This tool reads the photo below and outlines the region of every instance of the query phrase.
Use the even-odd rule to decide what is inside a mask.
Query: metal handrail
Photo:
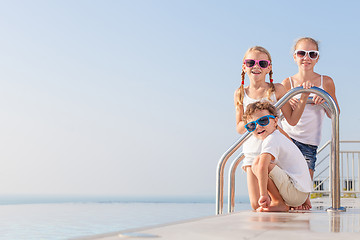
[[[298,87],[292,89],[285,94],[274,106],[279,109],[294,96],[298,94],[308,92],[317,94],[325,100],[323,106],[327,112],[331,112],[332,128],[331,153],[331,182],[333,187],[331,192],[332,202],[332,207],[327,210],[332,211],[344,211],[344,208],[340,207],[340,196],[339,173],[339,110],[333,98],[325,91],[317,87],[313,87],[309,89],[305,89],[302,87]],[[233,144],[221,157],[218,163],[217,170],[216,199],[216,214],[223,214],[223,178],[225,165],[227,161],[236,150],[250,137],[250,133],[246,132],[242,137]],[[229,194],[229,210],[233,209],[234,203],[232,194],[235,193],[233,189],[230,189]],[[231,173],[230,175],[234,174],[237,167],[241,160],[239,156],[232,165]],[[229,180],[233,183],[231,187],[234,188],[234,182],[235,181]],[[234,179],[234,176],[230,176],[230,179]]]
[[[317,150],[317,154],[318,154],[328,146],[331,142],[330,140],[326,142],[321,148]],[[360,143],[360,141],[358,140],[342,140],[338,142],[342,143]]]
[[[329,139],[321,148],[317,150],[317,154],[318,154],[324,150],[331,142]]]
[[[229,170],[228,185],[228,211],[229,213],[234,211],[235,195],[235,173],[238,166],[240,162],[244,159],[245,155],[242,153],[237,157],[235,159],[230,166]]]
[[[222,155],[218,163],[217,170],[217,174],[216,195],[216,214],[222,214],[223,212],[223,194],[224,176],[223,178],[225,165],[227,161],[238,148],[249,138],[251,133],[247,132],[244,134]]]

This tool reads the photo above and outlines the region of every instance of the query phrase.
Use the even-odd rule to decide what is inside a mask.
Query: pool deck
[[[207,239],[212,240],[227,239],[268,240],[289,239],[293,240],[300,239],[322,239],[326,240],[339,239],[360,239],[360,199],[342,199],[341,206],[347,207],[345,212],[327,212],[325,209],[330,206],[327,200],[318,200],[312,201],[313,206],[313,210],[309,211],[292,211],[284,213],[260,213],[249,210],[247,211],[238,211],[230,214],[226,214],[161,225],[148,228],[136,229],[129,230],[83,238],[80,239],[94,240],[141,239],[161,238],[168,240],[192,240]]]

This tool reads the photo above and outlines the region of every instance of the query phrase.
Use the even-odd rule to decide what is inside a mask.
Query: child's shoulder
[[[322,75],[323,79],[323,82],[324,84],[329,82],[333,82],[333,80],[330,76],[324,75]]]
[[[334,88],[335,86],[334,87],[334,82],[332,78],[329,76],[324,75],[322,76],[323,78],[323,87],[325,90],[330,88]]]
[[[288,85],[289,84],[290,86],[290,77],[288,77],[284,79],[281,84],[284,85]]]
[[[293,143],[292,142],[292,141],[281,132],[280,133],[279,129],[276,129],[273,133],[269,134],[270,135],[267,137],[271,137],[268,139],[275,142],[279,145],[282,145],[289,142]]]
[[[274,84],[275,88],[275,92],[277,99],[281,98],[287,91],[283,84],[280,83],[276,83]]]
[[[267,136],[264,140],[265,142],[265,140],[270,141],[274,141],[274,140],[282,138],[281,134],[282,136],[283,134],[277,129],[275,130]]]
[[[286,89],[288,90],[291,89],[293,84],[292,83],[292,79],[290,79],[294,77],[293,75],[292,77],[288,77],[284,79],[281,83],[285,88]]]
[[[275,89],[280,89],[284,88],[284,85],[281,83],[274,83]]]

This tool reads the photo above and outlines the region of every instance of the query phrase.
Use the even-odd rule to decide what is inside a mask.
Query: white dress
[[[298,123],[295,126],[291,126],[284,118],[282,121],[283,130],[292,138],[301,143],[315,146],[319,146],[321,139],[322,125],[325,112],[324,108],[322,106],[313,104],[306,104],[304,111]],[[323,89],[323,76],[321,76],[321,84],[319,88]],[[293,83],[290,77],[289,78],[292,89],[293,87]],[[314,94],[310,94],[310,96],[314,96]]]

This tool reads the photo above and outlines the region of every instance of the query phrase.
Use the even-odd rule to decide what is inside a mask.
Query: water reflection
[[[329,214],[330,230],[332,232],[340,232],[340,224],[341,226],[340,215],[342,213],[331,212]]]
[[[288,213],[255,213],[248,216],[246,224],[250,229],[257,230],[296,230],[314,232],[324,232],[322,233],[331,232],[335,233],[344,232],[360,232],[360,209],[347,209],[347,212],[326,212],[326,208],[321,210],[305,211],[300,211]]]
[[[255,215],[250,216],[248,220],[251,229],[257,230],[261,229],[272,230],[310,230],[310,223],[309,219],[300,217],[296,214],[291,214],[285,213],[287,214],[277,213],[258,213]]]
[[[360,211],[358,210],[353,209],[347,212],[330,212],[328,213],[329,219],[330,231],[333,232],[360,232]]]

